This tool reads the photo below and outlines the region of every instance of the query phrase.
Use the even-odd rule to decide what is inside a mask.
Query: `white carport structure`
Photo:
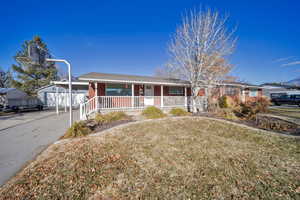
[[[59,110],[62,109],[66,112],[67,112],[67,107],[70,107],[69,98],[68,87],[69,89],[68,82],[69,81],[52,81],[50,85],[42,88],[38,90],[38,95],[41,100],[47,107],[51,107],[56,109],[56,113],[59,114]],[[83,102],[87,95],[88,89],[88,82],[80,81],[73,81],[72,84],[72,107],[78,108],[81,102]]]

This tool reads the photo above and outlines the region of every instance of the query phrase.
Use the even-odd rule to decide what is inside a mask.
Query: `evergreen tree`
[[[11,87],[12,77],[12,75],[10,71],[9,70],[5,71],[0,67],[0,88],[7,88]]]
[[[39,51],[36,52],[39,59],[40,58],[46,55],[49,55],[48,59],[51,57],[47,46],[39,36],[34,36],[33,40],[25,41],[22,46],[20,52],[19,50],[14,58],[17,64],[13,64],[12,67],[13,70],[16,75],[12,82],[13,87],[17,88],[25,92],[30,95],[35,95],[38,88],[48,85],[52,80],[57,80],[57,70],[54,62],[45,62],[45,60],[41,59],[36,63],[32,63],[21,61],[17,58],[24,57],[29,58],[29,53],[28,49],[35,45],[39,46]]]

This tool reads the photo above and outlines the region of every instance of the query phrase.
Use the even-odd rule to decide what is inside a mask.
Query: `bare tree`
[[[175,34],[169,46],[169,50],[171,58],[168,64],[168,67],[170,71],[178,73],[177,76],[183,79],[191,81],[192,92],[193,112],[197,112],[196,101],[197,95],[201,87],[207,88],[208,94],[210,96],[210,90],[230,71],[231,66],[227,61],[227,56],[233,53],[234,47],[235,49],[236,39],[233,35],[236,29],[231,30],[227,29],[228,16],[222,17],[217,11],[207,10],[192,11],[183,18],[182,23],[177,29]]]

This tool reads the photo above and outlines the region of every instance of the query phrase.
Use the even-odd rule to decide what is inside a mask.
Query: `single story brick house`
[[[134,110],[143,109],[148,106],[155,106],[164,109],[175,107],[181,107],[190,110],[192,102],[191,99],[191,86],[189,81],[177,79],[146,76],[100,73],[92,72],[78,76],[78,80],[84,82],[88,82],[88,91],[87,98],[88,100],[80,105],[80,115],[81,119],[87,118],[90,114],[107,110]],[[217,86],[218,96],[227,95],[235,95],[243,101],[250,99],[248,98],[258,97],[262,94],[261,89],[257,86],[239,83],[224,83]],[[200,89],[196,102],[199,111],[203,111],[207,105],[205,94],[206,89],[204,87]]]
[[[224,82],[218,86],[217,87],[217,93],[216,98],[220,97],[224,95],[233,97],[238,99],[242,102],[251,101],[256,100],[254,99],[263,97],[263,88],[259,86],[251,84],[238,82]]]
[[[148,106],[156,106],[161,108],[182,107],[189,109],[190,105],[191,88],[189,82],[184,80],[145,76],[126,75],[118,74],[111,74],[91,72],[92,73],[85,74],[78,77],[78,80],[89,82],[88,93],[88,100],[81,108],[81,112],[83,116],[88,115],[93,112],[108,110],[117,110],[142,109]],[[199,97],[199,104],[202,104],[203,97]]]

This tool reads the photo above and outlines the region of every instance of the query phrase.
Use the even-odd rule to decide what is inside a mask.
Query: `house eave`
[[[52,84],[57,85],[67,85],[70,83],[67,81],[51,81]],[[72,85],[88,85],[89,83],[88,82],[84,82],[72,81]]]
[[[121,80],[105,79],[86,78],[79,78],[79,80],[86,81],[90,81],[106,83],[120,83],[137,84],[141,84],[158,85],[162,85],[179,86],[186,86],[190,87],[192,85],[185,83],[178,83],[162,82],[158,82],[142,81],[126,80]]]

